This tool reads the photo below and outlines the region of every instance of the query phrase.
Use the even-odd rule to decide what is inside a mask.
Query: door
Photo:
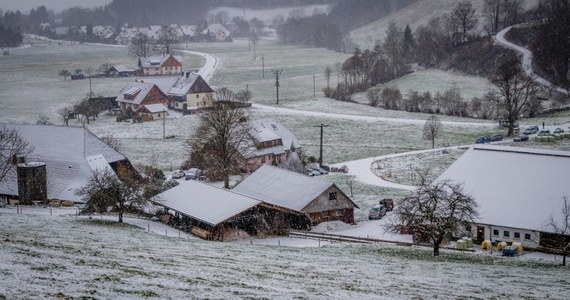
[[[478,243],[481,243],[484,239],[485,228],[482,226],[477,226],[477,239]]]

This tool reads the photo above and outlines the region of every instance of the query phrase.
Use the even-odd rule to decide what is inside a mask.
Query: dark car
[[[491,142],[494,142],[503,140],[503,136],[501,134],[498,134],[491,136],[490,139]]]
[[[563,134],[564,132],[564,130],[560,128],[556,128],[553,132],[553,134]]]
[[[477,138],[475,142],[477,144],[481,144],[488,143],[492,140],[491,139],[489,136],[485,136]]]
[[[528,135],[520,135],[518,136],[513,139],[515,143],[516,142],[519,142],[528,141],[529,139]]]
[[[551,134],[550,135],[550,130],[541,130],[538,134],[538,136],[550,136]]]
[[[377,220],[382,218],[386,214],[386,210],[384,206],[379,204],[377,204],[372,207],[369,213],[369,220]]]

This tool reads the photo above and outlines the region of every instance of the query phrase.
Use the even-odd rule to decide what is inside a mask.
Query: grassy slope
[[[240,298],[353,299],[470,298],[478,299],[503,298],[564,299],[569,293],[570,274],[567,269],[550,262],[444,252],[438,259],[432,258],[430,250],[373,245],[346,245],[340,244],[319,248],[298,248],[243,245],[171,238],[147,233],[142,229],[103,221],[60,217],[2,214],[0,218],[0,275],[0,299],[69,298],[90,297],[102,299],[138,299],[148,297],[171,298],[213,298],[236,299]]]

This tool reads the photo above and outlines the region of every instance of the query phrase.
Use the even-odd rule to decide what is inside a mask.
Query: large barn
[[[266,203],[290,209],[304,214],[310,219],[312,226],[322,222],[339,220],[350,224],[354,223],[354,208],[359,208],[348,196],[333,183],[317,178],[309,177],[303,174],[268,165],[263,165],[252,174],[234,188],[232,190],[236,192],[262,201]]]
[[[43,202],[54,199],[78,202],[82,202],[81,197],[75,191],[84,186],[95,172],[107,169],[116,171],[122,168],[131,170],[132,166],[126,157],[109,146],[98,138],[86,128],[59,126],[3,124],[9,129],[14,129],[35,149],[29,156],[18,158],[16,172],[11,172],[0,184],[0,196],[12,199],[19,199],[21,204],[29,204],[33,201],[39,201]],[[41,188],[29,190],[25,186]]]
[[[225,241],[255,235],[263,236],[285,234],[290,229],[309,229],[309,220],[302,214],[283,207],[266,203],[256,199],[228,190],[192,180],[187,181],[181,181],[179,185],[154,197],[152,202],[160,206],[164,207],[169,217],[168,223],[178,226],[203,238]]]
[[[554,231],[548,224],[551,217],[561,222],[562,218],[563,196],[570,196],[570,152],[500,146],[491,146],[486,145],[472,147],[465,153],[442,174],[434,181],[450,180],[464,184],[464,192],[472,195],[478,204],[479,220],[472,228],[474,237],[480,241],[484,240],[514,242],[520,242],[524,247],[531,248],[547,247],[544,242],[546,237],[551,236]]]

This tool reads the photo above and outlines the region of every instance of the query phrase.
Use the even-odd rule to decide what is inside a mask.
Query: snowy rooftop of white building
[[[479,206],[480,219],[477,223],[548,232],[552,232],[552,228],[548,224],[551,216],[560,221],[563,202],[563,196],[570,196],[570,152],[521,148],[501,146],[475,146],[466,152],[441,175],[434,182],[450,179],[457,183],[464,183],[464,192],[472,195]]]

